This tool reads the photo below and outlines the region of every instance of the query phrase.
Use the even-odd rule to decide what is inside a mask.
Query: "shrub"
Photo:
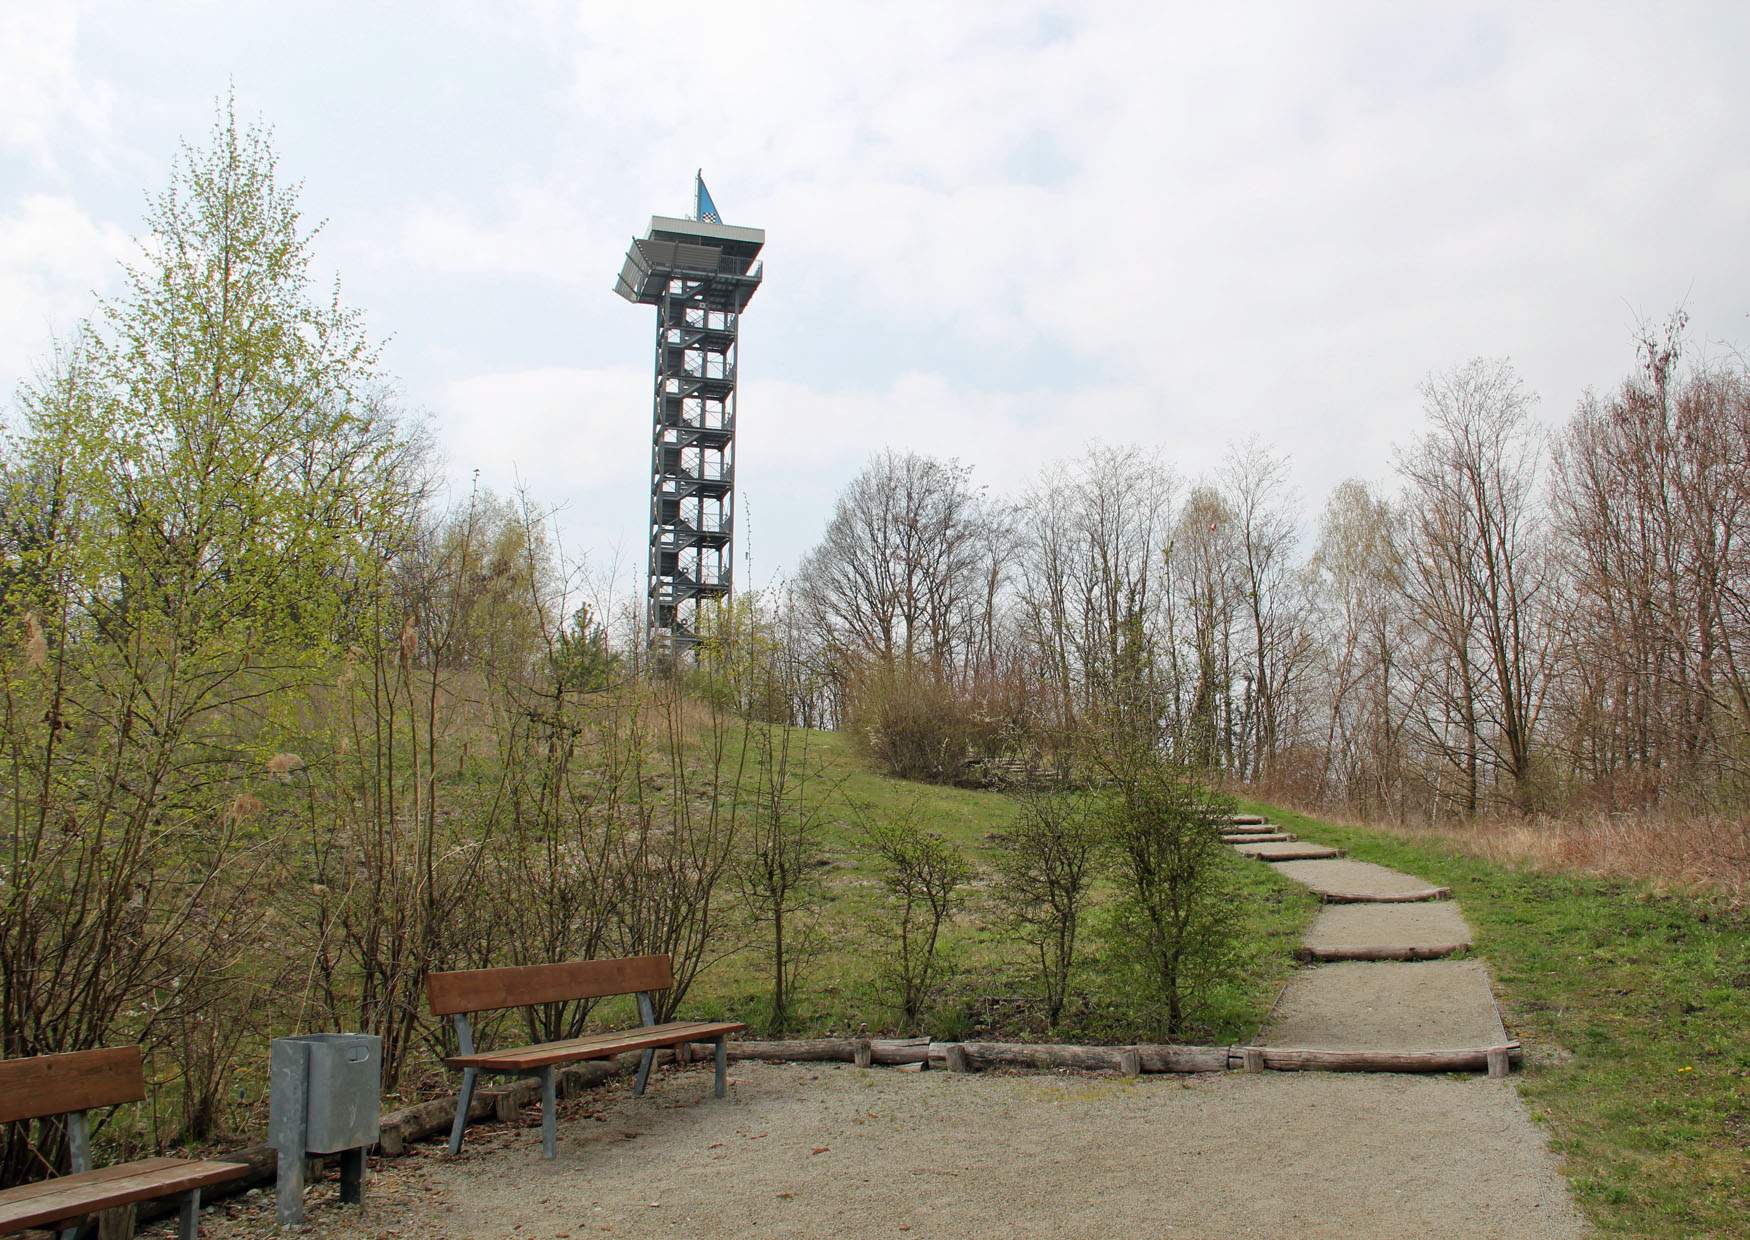
[[[1158,756],[1127,763],[1098,801],[1098,821],[1114,850],[1121,895],[1114,914],[1114,942],[1137,962],[1139,983],[1153,993],[1166,1013],[1166,1036],[1182,1036],[1188,1010],[1225,970],[1236,908],[1218,824],[1232,809],[1232,801],[1216,794]]]
[[[889,942],[892,970],[899,984],[903,1023],[907,1029],[915,1029],[940,966],[940,932],[960,905],[960,892],[971,876],[971,867],[959,851],[943,837],[918,825],[915,804],[887,822],[863,814],[863,830],[878,861],[894,918],[894,936]]]
[[[1022,792],[1018,794],[1019,810],[1011,826],[998,835],[998,879],[994,892],[1005,922],[1035,953],[1049,1022],[1056,1026],[1063,1012],[1076,951],[1077,937],[1085,918],[1099,851],[1099,828],[1084,799],[1062,793]]]
[[[897,667],[868,669],[853,680],[847,692],[845,728],[862,756],[883,771],[901,778],[935,782],[964,782],[969,759],[992,748],[999,729],[980,716],[946,679],[925,669]]]

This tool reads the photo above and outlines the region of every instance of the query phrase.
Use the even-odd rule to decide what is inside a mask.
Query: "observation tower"
[[[738,342],[741,315],[762,281],[763,229],[724,225],[700,174],[696,176],[692,218],[652,217],[647,235],[632,241],[614,288],[625,300],[657,307],[647,591],[647,632],[652,645],[665,642],[678,654],[696,644],[700,603],[728,596],[732,581],[733,501]]]

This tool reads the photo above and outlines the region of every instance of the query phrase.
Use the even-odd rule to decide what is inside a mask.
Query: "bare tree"
[[[1405,577],[1426,631],[1450,656],[1452,674],[1440,678],[1441,698],[1455,707],[1462,733],[1466,812],[1474,812],[1478,803],[1479,756],[1484,750],[1511,782],[1510,799],[1522,809],[1529,809],[1533,792],[1533,741],[1548,662],[1547,630],[1540,611],[1547,574],[1545,547],[1537,529],[1542,438],[1531,416],[1532,396],[1507,361],[1480,359],[1428,379],[1421,388],[1430,428],[1416,445],[1399,455],[1398,468],[1407,485],[1411,570]],[[1451,741],[1442,728],[1439,742],[1450,750]]]

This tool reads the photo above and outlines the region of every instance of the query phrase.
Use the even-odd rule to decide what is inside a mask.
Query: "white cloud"
[[[1096,439],[1154,444],[1192,476],[1254,432],[1294,457],[1298,489],[1315,505],[1341,476],[1387,474],[1391,445],[1415,429],[1419,377],[1477,352],[1512,353],[1556,420],[1587,384],[1608,384],[1631,363],[1627,329],[1684,297],[1701,332],[1744,339],[1750,173],[1735,154],[1750,126],[1750,88],[1738,62],[1750,36],[1750,8],[1724,2],[1661,15],[1597,5],[1164,6],[1137,2],[832,5],[542,1],[537,9],[447,4],[415,31],[394,20],[346,24],[348,51],[409,67],[405,77],[347,78],[331,97],[291,74],[262,105],[310,151],[373,163],[322,168],[361,194],[328,233],[346,254],[369,255],[373,317],[405,347],[412,399],[434,405],[460,479],[477,465],[501,488],[517,474],[573,514],[579,536],[642,547],[648,422],[648,313],[606,292],[628,239],[651,213],[683,213],[692,169],[701,164],[728,219],[768,229],[767,280],[746,324],[740,476],[760,558],[790,564],[816,534],[834,493],[869,450],[887,445],[962,456],[994,487],[1017,491],[1040,463]],[[187,111],[153,73],[140,73],[110,117],[76,91],[69,22],[38,34],[47,51],[8,129],[12,141]],[[319,44],[336,36],[320,16],[274,27],[246,12],[201,50],[215,65],[255,47],[266,27]],[[347,144],[335,118],[370,115],[391,91],[410,140]]]
[[[76,323],[95,309],[95,292],[109,288],[117,276],[118,262],[136,251],[130,237],[118,227],[92,219],[72,198],[32,194],[24,198],[12,213],[0,215],[0,376],[26,377],[50,351],[54,338],[66,336]]]
[[[0,8],[0,146],[19,148],[43,168],[60,169],[69,150],[80,151],[107,135],[114,103],[113,91],[104,83],[79,72],[76,55],[80,5],[65,0],[10,0]]]

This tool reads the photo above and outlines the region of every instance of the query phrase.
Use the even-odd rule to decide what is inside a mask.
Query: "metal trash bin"
[[[362,1203],[366,1150],[378,1140],[381,1072],[381,1038],[370,1034],[332,1033],[276,1038],[271,1045],[269,1142],[277,1151],[277,1220],[283,1227],[304,1221],[303,1197],[308,1159],[311,1155],[340,1154],[342,1201]]]

